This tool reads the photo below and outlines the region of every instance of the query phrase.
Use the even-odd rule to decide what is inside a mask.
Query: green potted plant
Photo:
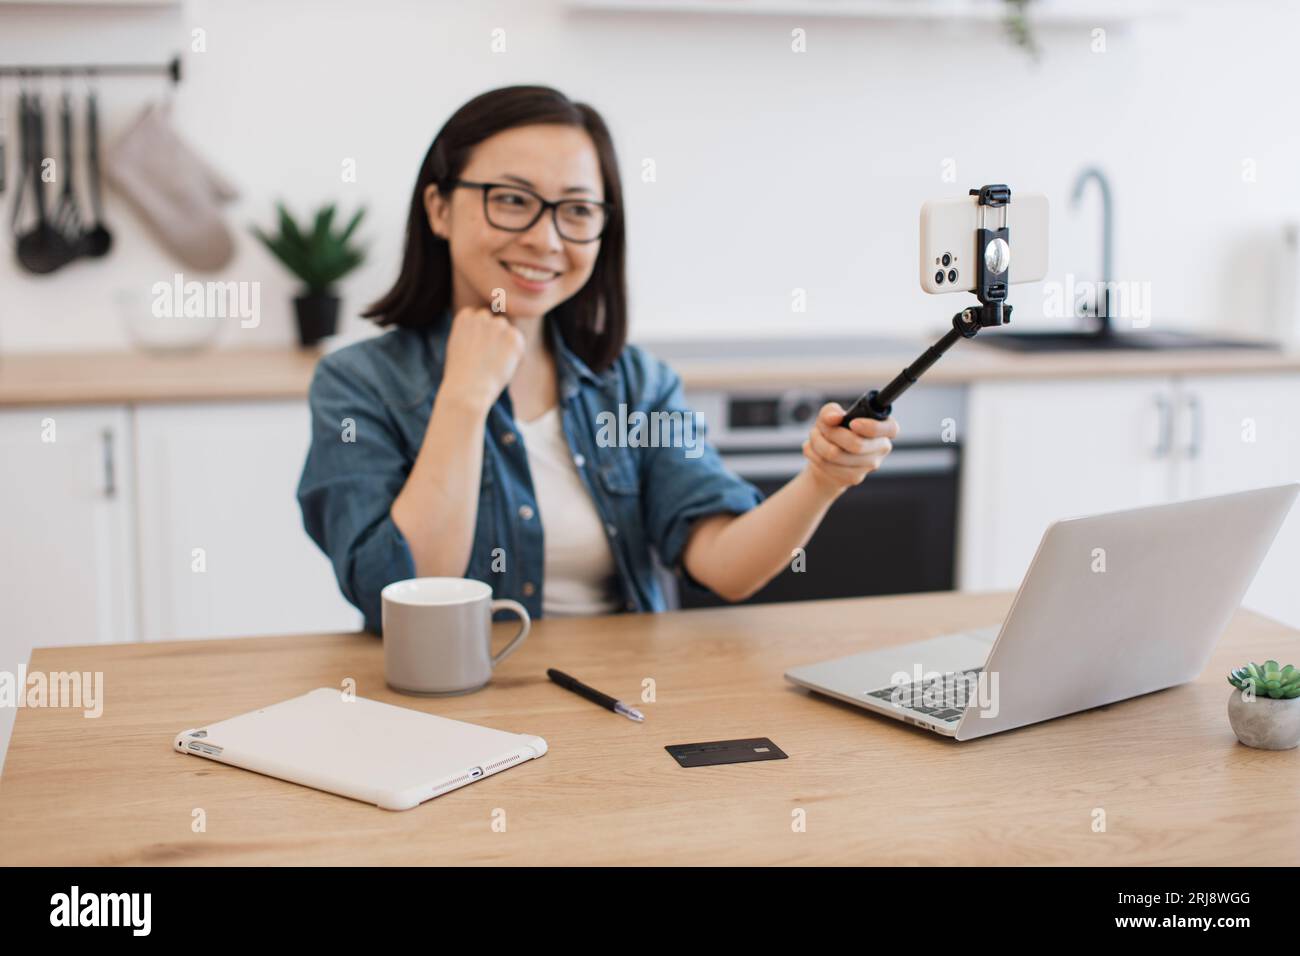
[[[1039,57],[1039,50],[1028,15],[1028,10],[1031,0],[1004,0],[1005,6],[1004,27],[1015,45],[1021,48],[1035,60]]]
[[[1229,699],[1228,712],[1231,725],[1239,740],[1246,745],[1262,749],[1279,750],[1292,749],[1300,745],[1300,670],[1289,664],[1281,668],[1275,660],[1267,660],[1263,666],[1252,662],[1231,672],[1227,679],[1234,689]]]
[[[278,232],[269,235],[254,225],[253,233],[287,269],[304,283],[304,291],[294,299],[300,341],[303,346],[314,345],[336,331],[339,305],[334,285],[364,261],[364,250],[351,243],[352,235],[366,210],[360,208],[342,229],[334,229],[335,206],[331,203],[318,210],[310,228],[301,227],[282,203],[278,203]]]

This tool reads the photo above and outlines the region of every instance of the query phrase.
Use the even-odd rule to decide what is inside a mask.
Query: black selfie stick
[[[1009,283],[1010,252],[1007,207],[1011,199],[1011,189],[1005,184],[993,184],[970,190],[970,194],[978,196],[978,204],[981,208],[981,225],[977,230],[977,286],[974,291],[981,305],[967,308],[953,316],[952,329],[882,389],[869,391],[858,399],[846,412],[841,424],[846,427],[856,418],[886,419],[890,415],[893,402],[909,388],[954,344],[962,338],[973,338],[980,329],[1010,323],[1012,306],[1005,304]],[[1000,228],[987,228],[987,211],[1000,208]]]

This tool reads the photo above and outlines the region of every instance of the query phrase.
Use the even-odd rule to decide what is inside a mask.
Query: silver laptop
[[[1189,681],[1203,670],[1219,637],[1244,596],[1300,490],[1300,482],[1056,522],[1047,529],[1005,620],[997,625],[794,668],[784,675],[793,683],[958,740],[972,739],[1141,695]]]

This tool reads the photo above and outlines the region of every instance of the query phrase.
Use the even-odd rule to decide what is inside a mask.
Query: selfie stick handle
[[[1010,323],[1012,307],[1004,303],[1010,279],[1006,265],[997,273],[988,267],[989,256],[982,254],[977,256],[977,286],[975,291],[980,303],[956,314],[951,321],[954,327],[881,390],[871,390],[857,399],[844,415],[841,424],[845,428],[856,418],[886,419],[890,416],[893,402],[917,381],[950,347],[963,338],[973,338],[980,328]],[[991,242],[1000,241],[1008,251],[1009,232],[1005,218],[1005,207],[1010,203],[1011,191],[1006,185],[996,184],[969,191],[979,197],[979,206],[1004,209],[1001,228],[993,229],[982,227],[977,230],[977,249],[987,250]]]

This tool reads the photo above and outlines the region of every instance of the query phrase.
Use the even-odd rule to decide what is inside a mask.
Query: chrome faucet
[[[1112,278],[1112,247],[1113,213],[1111,193],[1108,181],[1103,172],[1097,167],[1088,167],[1081,171],[1074,184],[1071,200],[1072,209],[1078,207],[1087,183],[1091,180],[1095,180],[1101,193],[1102,205],[1102,245],[1101,256],[1102,284],[1101,293],[1096,298],[1097,317],[1100,321],[1098,332],[1104,333],[1110,330],[1110,307],[1109,296]]]

